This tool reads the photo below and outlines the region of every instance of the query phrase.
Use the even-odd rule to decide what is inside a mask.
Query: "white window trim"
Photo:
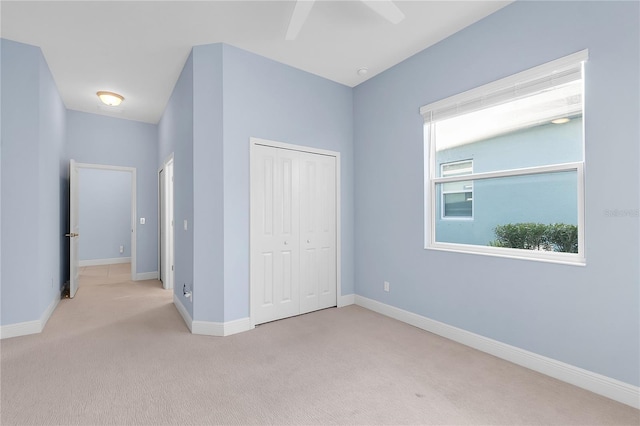
[[[474,218],[474,206],[475,204],[472,199],[472,202],[471,216],[445,216],[445,204],[444,199],[446,194],[459,193],[472,192],[472,198],[474,193],[473,182],[470,191],[445,191],[442,188],[440,195],[440,219],[446,221],[472,221]],[[471,173],[457,176],[451,178],[467,177],[473,175],[473,159],[464,159],[466,160],[454,161],[440,164],[440,175],[443,176],[443,166],[464,163],[471,163]],[[442,183],[464,181],[471,180],[467,178],[468,179],[454,179]]]
[[[545,84],[555,85],[561,83],[552,79],[557,73],[566,76],[566,70],[575,69],[580,64],[580,72],[584,79],[584,63],[588,58],[588,49],[579,52],[502,79],[424,106],[419,110],[425,119],[425,138],[424,163],[427,169],[424,175],[425,249],[460,253],[477,254],[517,259],[521,259],[582,266],[586,265],[585,244],[584,162],[579,162],[559,164],[448,177],[436,177],[435,144],[431,143],[434,139],[434,129],[429,124],[435,115],[442,117],[465,113],[469,106],[484,98],[491,98],[490,94],[499,91],[511,91],[517,94],[519,86],[527,86],[527,82],[539,82],[544,80],[545,75],[552,77]],[[442,183],[548,173],[576,171],[577,183],[577,203],[578,253],[567,253],[540,251],[465,244],[439,242],[435,242],[436,212],[436,184]]]

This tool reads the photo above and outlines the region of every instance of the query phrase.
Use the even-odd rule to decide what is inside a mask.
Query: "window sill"
[[[578,254],[528,250],[514,249],[494,247],[474,246],[462,244],[446,243],[435,243],[424,248],[427,250],[431,250],[480,255],[498,257],[511,259],[535,261],[568,265],[575,266],[586,266],[586,259],[582,256]]]

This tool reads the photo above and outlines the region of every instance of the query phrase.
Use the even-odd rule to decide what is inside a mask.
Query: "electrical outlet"
[[[390,290],[390,283],[388,281],[384,281],[384,283],[383,288],[385,292],[389,292]]]
[[[186,298],[191,302],[193,301],[192,296],[193,293],[192,292],[186,285],[187,284],[183,284],[183,294],[185,298]]]
[[[124,247],[125,246],[121,245],[119,247],[119,252],[121,255],[124,251]]]

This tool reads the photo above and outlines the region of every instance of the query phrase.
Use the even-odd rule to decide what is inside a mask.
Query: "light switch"
[[[186,219],[184,221],[184,229],[185,231],[188,230],[188,223]]]
[[[140,218],[140,224],[143,225],[144,225],[146,221],[145,218]]]

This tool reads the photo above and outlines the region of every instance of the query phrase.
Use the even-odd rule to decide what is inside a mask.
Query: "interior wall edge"
[[[41,333],[46,325],[46,324],[58,305],[61,299],[60,294],[57,294],[43,313],[39,320],[30,321],[4,325],[0,326],[0,339],[9,338]]]
[[[192,331],[192,325],[193,321],[190,315],[178,296],[174,293],[173,296],[173,303],[183,319],[190,332]]]

